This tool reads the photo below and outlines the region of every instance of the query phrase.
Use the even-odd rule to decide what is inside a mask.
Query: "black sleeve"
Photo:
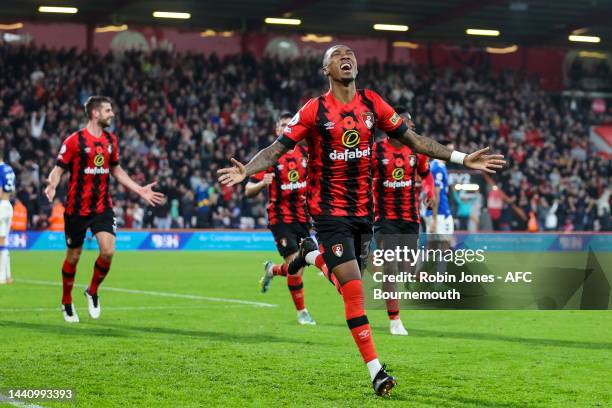
[[[389,132],[387,132],[387,135],[391,138],[397,138],[403,135],[408,129],[407,125],[406,124],[402,122],[397,128]]]
[[[70,170],[69,165],[59,160],[57,160],[56,163],[57,166],[65,170]]]
[[[285,135],[281,135],[281,136],[277,138],[277,141],[282,144],[289,150],[293,150],[295,146],[297,143]]]

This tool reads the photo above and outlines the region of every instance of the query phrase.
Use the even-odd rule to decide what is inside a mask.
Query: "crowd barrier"
[[[240,251],[275,251],[274,241],[270,231],[149,231],[118,231],[116,249],[121,250],[231,250]],[[486,247],[487,251],[502,252],[581,251],[591,250],[601,252],[612,252],[612,233],[577,234],[533,233],[454,233],[456,248],[471,248],[476,249]],[[64,232],[41,231],[43,232],[11,232],[8,243],[9,249],[20,250],[65,250]],[[97,244],[89,235],[84,245],[85,249],[97,249]]]

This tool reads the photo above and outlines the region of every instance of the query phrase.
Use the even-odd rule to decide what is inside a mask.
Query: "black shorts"
[[[372,225],[370,219],[366,217],[353,217],[317,216],[313,219],[318,241],[322,249],[324,259],[327,265],[330,270],[343,263],[353,260],[357,260],[362,271],[367,264],[367,260],[372,233]]]
[[[298,251],[300,242],[302,239],[310,236],[310,225],[307,223],[277,223],[269,226],[274,238],[278,252],[284,258]]]
[[[88,228],[91,229],[93,236],[99,232],[107,232],[113,235],[116,235],[116,222],[114,212],[110,210],[100,214],[94,214],[87,216],[72,215],[64,214],[65,228],[65,234],[66,244],[68,248],[78,248],[83,245],[86,233]]]
[[[420,227],[420,223],[401,220],[380,219],[374,223],[374,235],[378,249],[392,249],[397,246],[407,246],[412,249],[416,249],[418,244],[418,239]]]

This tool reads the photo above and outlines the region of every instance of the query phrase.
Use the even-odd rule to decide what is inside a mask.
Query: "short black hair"
[[[444,146],[447,146],[455,143],[452,140],[448,139],[440,139],[442,140],[438,140],[438,143]]]
[[[277,123],[285,119],[291,119],[295,115],[288,111],[282,111],[278,117],[277,119]]]
[[[344,47],[348,48],[352,50],[351,48],[343,44],[338,44],[334,45],[325,50],[325,51],[322,58],[322,66],[323,68],[327,66],[328,55],[332,49],[339,47]]]
[[[103,103],[108,103],[112,105],[112,99],[108,97],[104,96],[95,95],[89,97],[84,104],[85,111],[88,118],[91,118],[91,113],[94,109],[98,109]]]

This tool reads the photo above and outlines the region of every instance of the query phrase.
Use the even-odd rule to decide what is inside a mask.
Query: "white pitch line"
[[[273,304],[235,299],[212,297],[164,292],[138,290],[123,288],[117,288],[104,286],[104,291],[112,291],[126,293],[148,295],[152,296],[167,297],[187,299],[198,300],[202,300],[216,302],[233,303],[261,307],[276,307],[277,305]],[[23,279],[16,279],[14,281],[29,284],[51,286],[62,286],[59,282],[35,280]],[[86,285],[73,285],[76,287],[86,288]]]
[[[186,306],[176,305],[174,306],[115,306],[117,307],[109,306],[105,306],[104,310],[125,311],[141,311],[164,310],[189,309],[202,309],[210,306]],[[5,313],[34,312],[54,312],[61,311],[59,307],[55,308],[0,308],[0,313],[7,312]],[[232,306],[221,306],[224,307],[234,307]]]
[[[12,399],[7,396],[0,394],[0,402],[8,403],[9,404],[16,407],[25,408],[45,408],[41,406],[40,405],[32,404],[27,402],[17,401],[13,399]]]

